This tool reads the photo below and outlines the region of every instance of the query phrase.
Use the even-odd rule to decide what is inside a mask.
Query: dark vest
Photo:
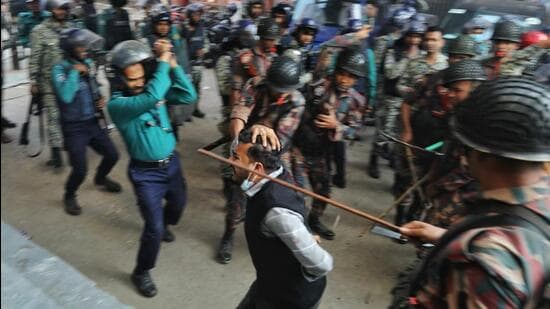
[[[267,213],[273,207],[287,208],[306,217],[305,201],[294,191],[273,182],[269,182],[254,196],[248,200],[245,227],[245,233],[251,257],[256,270],[257,276],[256,282],[258,297],[267,301],[276,307],[288,309],[297,308],[311,308],[319,302],[326,286],[326,276],[313,282],[307,282],[302,273],[302,266],[287,246],[278,238],[264,236],[261,231],[261,224]],[[285,171],[279,178],[288,181],[290,175]]]
[[[128,40],[133,40],[134,36],[131,29],[128,12],[124,9],[118,10],[110,9],[106,22],[105,31],[105,46],[106,50],[109,50],[119,43]]]
[[[200,49],[206,48],[204,43],[205,39],[204,27],[200,24],[195,26],[195,29],[192,31],[185,27],[184,30],[183,35],[186,39],[188,44],[189,53],[189,57],[193,65],[200,65],[202,60],[197,57],[196,52]]]
[[[89,80],[93,77],[87,76],[80,76],[79,84],[79,88],[73,100],[70,104],[63,103],[58,98],[57,102],[59,107],[62,123],[86,121],[95,118],[96,107],[93,99],[99,97],[99,94],[95,92],[94,88],[90,84],[95,81]],[[69,73],[73,66],[64,60],[62,63],[66,75]]]

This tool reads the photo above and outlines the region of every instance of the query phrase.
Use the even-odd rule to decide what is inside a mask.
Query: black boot
[[[192,115],[193,116],[199,118],[204,118],[205,116],[205,114],[197,107],[199,106],[197,106]]]
[[[122,189],[120,184],[119,183],[112,180],[107,177],[101,178],[99,178],[96,176],[94,181],[96,185],[102,187],[105,191],[116,193],[121,192]]]
[[[64,204],[65,212],[71,215],[76,216],[81,214],[82,210],[79,204],[78,203],[75,195],[66,195],[64,199]]]
[[[378,179],[380,176],[380,172],[378,164],[378,156],[374,154],[371,154],[368,166],[368,170],[367,171],[369,176],[375,179]]]
[[[221,241],[218,250],[217,259],[219,263],[223,264],[227,264],[231,261],[232,257],[233,239],[233,234],[229,235],[231,236],[226,236],[225,234]]]
[[[175,236],[174,235],[168,228],[168,226],[165,226],[164,233],[162,240],[165,242],[173,242],[175,240]]]
[[[17,125],[14,123],[3,117],[2,116],[1,124],[2,128],[15,128]]]
[[[332,182],[336,187],[341,188],[346,188],[346,181],[344,176],[337,174],[332,177]]]
[[[335,233],[323,224],[320,220],[318,216],[309,215],[309,221],[308,219],[309,226],[313,232],[318,234],[321,237],[327,240],[333,240],[335,237]]]
[[[62,163],[61,150],[59,147],[52,147],[51,149],[51,153],[52,157],[51,158],[47,163],[48,166],[51,166],[55,168],[59,168],[62,167]]]
[[[133,283],[140,293],[142,295],[146,297],[152,297],[157,294],[157,290],[155,285],[148,271],[144,271],[138,272],[135,269],[131,276],[131,278]]]

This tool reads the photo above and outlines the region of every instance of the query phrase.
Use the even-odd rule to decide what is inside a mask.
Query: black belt
[[[172,154],[166,158],[161,160],[151,161],[143,161],[135,159],[131,159],[131,166],[137,167],[140,168],[167,168],[170,162],[174,159],[174,155]]]

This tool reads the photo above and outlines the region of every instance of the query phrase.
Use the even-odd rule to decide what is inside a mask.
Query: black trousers
[[[101,180],[107,176],[118,160],[119,156],[117,151],[106,130],[101,128],[98,123],[96,118],[84,121],[63,123],[62,128],[63,132],[65,149],[68,153],[70,162],[72,169],[65,186],[66,196],[73,196],[83,182],[87,173],[87,161],[86,156],[87,146],[90,146],[94,151],[103,156],[102,160],[96,171],[96,179]]]

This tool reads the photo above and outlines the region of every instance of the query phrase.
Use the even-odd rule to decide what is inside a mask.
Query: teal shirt
[[[80,87],[80,72],[72,68],[72,66],[77,63],[73,60],[70,61],[65,59],[59,63],[55,64],[52,69],[52,79],[53,87],[58,98],[62,103],[69,104],[73,102],[76,95]],[[85,59],[84,62],[89,67],[93,66],[93,61],[90,59]]]
[[[51,16],[51,13],[46,11],[41,11],[39,15],[34,15],[34,13],[29,11],[25,11],[18,14],[17,22],[18,26],[18,39],[20,44],[24,47],[30,47],[30,34],[33,28],[39,24],[44,20]]]
[[[122,135],[131,158],[143,161],[152,161],[166,159],[174,150],[176,142],[171,126],[166,105],[160,101],[165,100],[173,104],[193,104],[197,99],[197,94],[192,84],[180,66],[171,69],[168,63],[159,60],[156,72],[141,94],[134,96],[125,96],[120,92],[114,92],[107,106],[110,116]]]

